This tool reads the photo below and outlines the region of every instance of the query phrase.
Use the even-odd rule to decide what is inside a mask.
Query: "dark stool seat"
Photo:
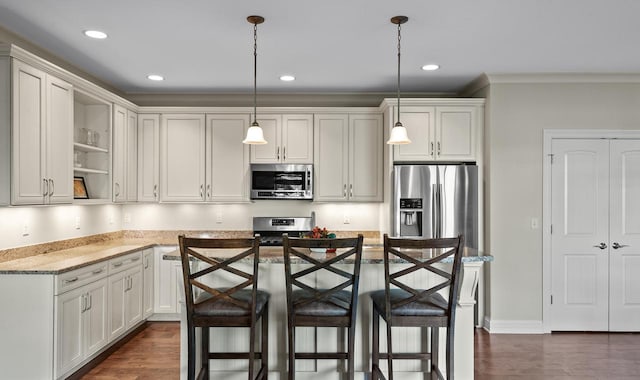
[[[301,306],[296,309],[296,314],[310,316],[324,317],[347,316],[349,311],[352,294],[348,291],[343,290],[336,292],[321,300],[315,300],[308,303],[303,302],[314,299],[314,293],[307,290],[300,289],[292,291],[292,301],[295,303],[301,302]],[[317,289],[321,292],[326,292],[328,289]]]
[[[361,234],[356,238],[324,239],[290,238],[285,234],[283,238],[288,322],[288,380],[295,380],[295,359],[347,359],[347,375],[350,380],[354,378],[355,317],[357,306],[359,278],[363,239]],[[296,327],[334,327],[347,329],[347,348],[333,352],[296,352],[295,343]],[[329,255],[324,259],[316,259],[310,255],[309,248],[325,248],[338,249],[337,253]],[[336,283],[327,288],[319,285],[313,286],[308,284],[316,284],[315,280],[305,281],[301,280],[309,275],[325,280],[334,279]],[[292,255],[305,264],[297,271],[293,271],[291,260]],[[344,264],[346,259],[354,257],[351,271],[342,266],[335,268],[335,264]]]
[[[196,299],[194,307],[194,317],[244,317],[251,316],[252,309],[240,306],[225,299],[214,299],[210,293],[201,293]],[[256,293],[256,303],[255,310],[257,314],[261,314],[269,300],[270,295],[267,291],[258,290]],[[248,305],[252,302],[252,290],[244,289],[234,293],[231,297],[232,298]],[[221,291],[228,290],[221,287]]]
[[[444,379],[438,358],[439,348],[439,328],[446,328],[446,379],[450,380],[454,379],[453,362],[455,313],[461,277],[461,266],[463,237],[427,239],[391,238],[385,233],[384,243],[385,289],[370,292],[372,303],[372,380],[386,379],[380,368],[380,359],[387,359],[389,380],[393,380],[393,361],[398,359],[417,360],[426,360],[430,362],[429,366],[431,379]],[[392,327],[419,327],[430,329],[431,343],[429,352],[399,353],[393,352]],[[428,289],[415,289],[409,286],[405,276],[413,274],[420,270],[429,271],[436,285]],[[387,352],[381,354],[379,344],[380,317],[386,322]],[[390,265],[390,255],[411,264],[391,273]],[[444,297],[439,293],[443,290],[448,290],[448,298]],[[444,261],[453,262],[444,265]]]
[[[209,361],[213,359],[248,359],[248,380],[267,379],[268,369],[268,313],[270,294],[257,288],[259,252],[259,237],[248,239],[189,238],[180,234],[179,239],[186,304],[188,364],[188,380],[201,379],[209,380]],[[210,352],[209,335],[210,327],[242,327],[249,328],[249,352]],[[195,362],[196,354],[196,327],[201,328],[201,342],[200,351],[202,366],[196,374]],[[244,266],[236,265],[243,259],[253,259],[251,271],[245,273]],[[260,327],[260,352],[256,351],[257,328]],[[211,284],[222,282],[230,285],[225,287],[217,287]],[[256,372],[254,362],[260,359],[260,366]],[[259,319],[262,323],[258,327]]]

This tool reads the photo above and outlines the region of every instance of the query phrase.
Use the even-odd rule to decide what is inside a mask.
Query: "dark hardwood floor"
[[[540,335],[515,335],[489,334],[482,330],[476,330],[475,343],[475,379],[480,380],[493,379],[499,380],[584,379],[621,380],[640,379],[640,334],[610,333],[559,333]],[[82,378],[86,380],[112,380],[179,379],[179,324],[175,322],[154,322]]]
[[[147,324],[146,328],[93,369],[81,379],[86,380],[172,380],[179,379],[180,357],[179,349],[180,343],[180,329],[179,322],[153,322]]]

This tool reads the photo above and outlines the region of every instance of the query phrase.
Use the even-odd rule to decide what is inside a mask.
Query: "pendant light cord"
[[[397,56],[398,60],[398,64],[397,87],[397,119],[396,126],[400,125],[401,127],[400,118],[400,73],[401,51],[401,23],[398,23],[398,45],[397,43],[398,52]]]
[[[257,125],[257,70],[257,23],[254,23],[254,120],[252,125]]]

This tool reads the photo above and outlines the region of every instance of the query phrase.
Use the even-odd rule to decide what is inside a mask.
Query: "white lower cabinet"
[[[176,250],[176,247],[157,247],[155,254],[155,272],[154,291],[155,295],[154,300],[154,320],[179,320],[180,307],[179,303],[182,298],[183,291],[182,270],[181,261],[177,260],[164,260],[162,255]]]
[[[155,265],[154,254],[154,250],[151,248],[143,251],[143,260],[142,264],[143,276],[143,318],[145,319],[151,316],[154,311],[154,269]]]
[[[108,293],[107,280],[104,276],[107,270],[101,270],[96,273],[86,272],[88,276],[104,277],[86,285],[70,290],[55,297],[56,322],[55,327],[55,377],[59,378],[65,375],[85,360],[101,350],[108,343],[107,334],[107,305]],[[83,280],[80,275],[64,281],[71,283]]]
[[[139,264],[131,268],[109,276],[109,308],[110,312],[109,325],[109,341],[116,339],[132,327],[142,320],[142,269]]]

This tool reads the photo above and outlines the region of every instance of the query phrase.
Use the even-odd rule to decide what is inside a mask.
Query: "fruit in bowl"
[[[336,238],[336,237],[335,233],[331,233],[325,228],[320,228],[319,226],[315,226],[310,232],[305,235],[306,238],[321,239],[332,239]],[[327,248],[326,251],[328,253],[335,253],[337,249],[333,248]]]
[[[315,226],[305,237],[318,239],[319,238],[336,238],[336,237],[335,233],[330,233],[325,227],[321,228],[317,226]]]

